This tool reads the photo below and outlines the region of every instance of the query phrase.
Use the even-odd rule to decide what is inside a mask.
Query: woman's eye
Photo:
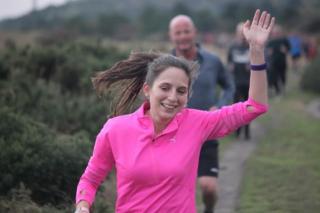
[[[162,87],[160,88],[164,91],[168,91],[170,89],[167,87]]]
[[[186,90],[182,89],[183,90],[178,90],[178,93],[181,94],[185,94],[186,92]]]

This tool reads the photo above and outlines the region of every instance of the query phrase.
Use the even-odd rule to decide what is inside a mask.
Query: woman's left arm
[[[243,25],[243,33],[250,46],[249,51],[250,55],[251,71],[250,77],[249,98],[253,99],[253,100],[262,104],[268,104],[268,93],[266,68],[265,55],[264,56],[265,46],[267,41],[275,22],[275,18],[270,16],[270,14],[265,11],[261,13],[260,10],[256,10],[251,24],[249,20]]]
[[[265,57],[264,52],[266,43],[276,20],[273,18],[266,12],[261,13],[260,10],[256,10],[251,24],[248,20],[243,27],[243,33],[249,44],[249,48],[251,68],[249,94],[249,100],[224,107],[221,109],[207,114],[206,130],[208,134],[206,139],[213,139],[221,137],[233,131],[243,125],[247,124],[260,115],[267,111],[268,96],[267,91],[267,79]]]

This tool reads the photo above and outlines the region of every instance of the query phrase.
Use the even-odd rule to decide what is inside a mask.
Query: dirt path
[[[310,114],[311,114],[316,118],[320,119],[320,99],[318,99],[313,101],[308,105],[307,110]]]
[[[218,180],[219,190],[219,200],[215,209],[215,213],[234,213],[236,208],[238,204],[241,183],[243,174],[245,170],[245,163],[255,149],[260,137],[264,134],[263,128],[254,121],[251,125],[251,129],[252,137],[250,141],[239,140],[231,143],[230,145],[225,151],[220,161],[220,166],[221,168]]]

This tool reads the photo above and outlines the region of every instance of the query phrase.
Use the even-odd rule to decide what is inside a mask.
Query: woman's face
[[[189,87],[188,89],[189,79],[185,71],[179,68],[173,67],[169,67],[160,73],[158,77],[153,82],[152,86],[145,84],[144,87],[144,92],[147,98],[149,96],[150,106],[150,114],[153,120],[160,122],[168,122],[186,105],[188,98]]]

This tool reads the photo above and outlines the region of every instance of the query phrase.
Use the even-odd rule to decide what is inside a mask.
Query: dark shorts
[[[295,53],[292,55],[292,59],[297,59],[301,57],[301,54],[299,53]]]
[[[219,177],[218,176],[219,170],[218,151],[218,141],[216,140],[212,140],[214,141],[206,141],[203,145],[201,150],[200,155],[198,170],[198,177],[205,176]]]

